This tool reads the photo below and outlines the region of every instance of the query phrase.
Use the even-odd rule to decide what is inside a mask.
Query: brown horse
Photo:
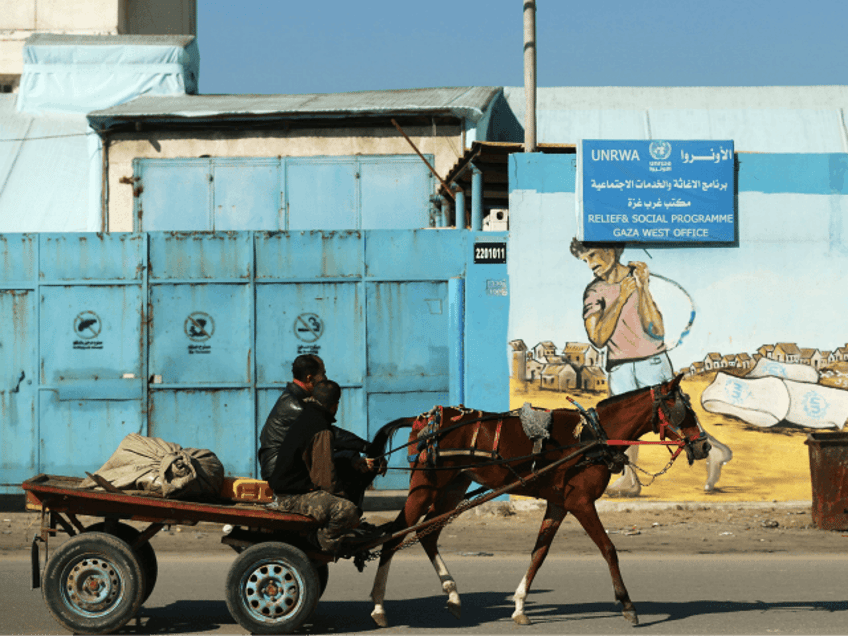
[[[580,450],[580,439],[586,440],[592,423],[578,411],[564,408],[552,411],[550,433],[539,455],[534,455],[533,445],[516,413],[494,414],[444,407],[439,422],[426,422],[424,417],[405,418],[384,426],[374,439],[382,449],[387,436],[399,427],[412,425],[409,444],[412,471],[408,500],[391,528],[396,532],[414,526],[424,514],[428,520],[451,511],[459,505],[472,481],[493,490],[523,480],[512,493],[547,500],[547,510],[532,554],[530,566],[514,594],[515,610],[511,617],[519,624],[531,623],[524,611],[525,598],[556,533],[567,513],[571,512],[600,549],[610,569],[615,595],[625,618],[637,625],[638,617],[622,579],[616,551],[596,512],[595,502],[603,494],[620,453],[597,457],[577,456],[536,477],[532,475]],[[691,462],[706,457],[710,447],[685,394],[678,388],[682,375],[668,382],[606,399],[597,405],[597,418],[603,430],[595,434],[610,440],[635,440],[652,430],[679,442]],[[459,618],[460,600],[455,583],[439,553],[437,545],[441,527],[418,536],[439,577],[450,611]],[[371,596],[375,606],[371,616],[380,627],[389,625],[383,605],[392,553],[403,540],[400,536],[384,544]],[[602,447],[623,450],[626,446]]]

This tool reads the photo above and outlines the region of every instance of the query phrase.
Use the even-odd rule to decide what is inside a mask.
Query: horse
[[[525,599],[564,518],[570,511],[597,545],[610,570],[615,597],[626,620],[638,625],[638,616],[621,576],[616,550],[600,521],[595,505],[609,483],[611,471],[623,468],[623,452],[601,453],[589,451],[581,456],[581,440],[594,439],[594,444],[609,440],[610,445],[600,444],[603,449],[616,448],[616,442],[633,441],[652,430],[678,444],[677,454],[685,449],[690,463],[707,457],[710,446],[686,395],[680,388],[681,375],[667,382],[604,399],[593,410],[556,409],[551,412],[549,435],[540,451],[525,433],[517,412],[497,414],[452,407],[439,407],[440,423],[424,417],[400,418],[382,427],[372,444],[375,453],[381,452],[390,436],[402,427],[413,427],[409,439],[411,477],[408,497],[398,517],[390,525],[394,533],[383,545],[371,595],[374,606],[371,617],[380,628],[389,626],[384,604],[388,574],[393,553],[403,540],[402,532],[418,523],[423,514],[425,521],[450,514],[462,502],[472,481],[492,491],[520,481],[512,493],[546,500],[547,506],[529,566],[514,595],[515,609],[511,617],[520,626],[532,623],[525,611]],[[456,584],[436,547],[442,527],[419,531],[418,537],[440,580],[449,611],[459,619],[462,607]]]

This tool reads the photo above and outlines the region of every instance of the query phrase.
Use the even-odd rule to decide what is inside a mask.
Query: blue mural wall
[[[654,273],[673,279],[683,290],[659,280],[651,282],[651,289],[661,307],[669,337],[681,334],[692,309],[686,294],[695,302],[696,318],[691,334],[670,354],[676,370],[702,360],[710,352],[754,352],[762,345],[788,341],[830,352],[847,345],[848,333],[844,326],[848,302],[843,286],[848,257],[848,154],[738,154],[738,242],[733,247],[627,246],[620,262],[644,261]],[[513,154],[510,158],[510,266],[511,294],[509,338],[522,338],[529,347],[546,340],[557,342],[586,339],[581,310],[583,291],[592,278],[590,270],[570,253],[569,245],[577,230],[575,203],[576,160],[574,155]]]
[[[706,461],[706,481],[701,467],[683,484],[679,476],[652,492],[640,493],[642,488],[630,467],[607,488],[611,496],[654,496],[666,500],[686,500],[706,493],[732,500],[802,500],[810,497],[810,477],[805,435],[817,429],[844,430],[848,417],[848,329],[844,326],[848,305],[844,281],[848,260],[848,154],[737,154],[736,159],[736,241],[719,246],[625,244],[619,264],[644,263],[650,272],[648,287],[665,325],[664,339],[673,372],[685,374],[684,387],[698,408],[713,447]],[[596,280],[592,270],[569,249],[578,232],[575,192],[577,158],[573,155],[513,154],[510,158],[510,306],[509,329],[513,406],[528,400],[549,408],[568,406],[563,396],[576,391],[590,405],[618,390],[606,363],[609,352],[605,342],[593,349],[584,320],[584,290]],[[628,451],[634,463],[639,452]]]

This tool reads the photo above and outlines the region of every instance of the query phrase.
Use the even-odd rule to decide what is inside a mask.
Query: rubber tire
[[[329,566],[325,563],[312,563],[315,569],[319,580],[319,598],[323,596],[327,586],[329,578]]]
[[[145,588],[142,603],[146,602],[154,589],[158,576],[158,561],[153,547],[148,541],[137,549],[134,550],[137,558],[145,575]],[[116,526],[114,535],[123,540],[131,546],[141,534],[136,528],[124,523],[118,522]],[[101,532],[106,532],[105,528],[106,522],[99,522],[86,528],[86,532],[94,531]]]
[[[318,572],[308,558],[300,549],[283,542],[264,542],[248,548],[236,558],[227,575],[225,593],[226,601],[229,611],[238,624],[252,634],[288,634],[300,627],[316,608],[320,595],[320,584]],[[269,601],[254,584],[264,576],[268,576],[270,582],[279,584],[286,592]],[[291,607],[286,608],[286,599],[291,600]]]
[[[58,622],[73,633],[104,634],[115,632],[135,616],[141,606],[144,589],[144,575],[140,564],[133,551],[125,541],[108,533],[96,532],[85,532],[72,537],[53,552],[45,566],[42,582],[42,594],[49,611]],[[103,580],[106,574],[110,583],[105,590],[114,590],[115,598],[106,602],[105,610],[99,612],[92,600],[87,608],[77,595],[68,595],[69,586],[75,583],[77,591],[87,581]],[[88,565],[92,570],[87,577],[72,581],[71,574],[82,565]]]

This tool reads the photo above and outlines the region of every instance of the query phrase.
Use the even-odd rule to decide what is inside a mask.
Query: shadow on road
[[[811,612],[848,612],[848,601],[831,602],[819,601],[784,602],[768,602],[756,601],[750,602],[706,600],[680,602],[635,602],[640,618],[640,627],[644,628],[701,616],[744,613],[748,612],[765,613],[773,611]],[[528,617],[536,624],[579,621],[616,617],[621,617],[619,606],[611,602],[598,602],[575,604],[528,604],[526,609]],[[490,615],[489,620],[500,618]]]
[[[421,598],[387,601],[387,609],[390,626],[409,629],[448,630],[505,621],[510,622],[514,606],[510,595],[497,592],[478,592],[463,594],[463,616],[458,621],[445,609],[445,597],[441,595]],[[636,604],[641,620],[640,628],[682,621],[692,617],[750,612],[765,613],[774,611],[809,612],[848,612],[848,601],[832,602],[805,601],[801,602],[750,602],[702,600],[683,602],[640,602]],[[230,626],[240,631],[223,601],[195,601],[176,601],[165,607],[148,609],[143,607],[137,617],[129,622],[120,632],[129,634],[180,634],[209,632]],[[375,625],[370,617],[371,605],[368,601],[322,601],[312,618],[298,631],[310,633],[370,632],[375,630]],[[564,625],[580,622],[621,617],[618,606],[612,602],[569,604],[536,604],[529,602],[526,612],[534,624],[540,625],[560,623]],[[623,627],[627,623],[621,618]]]
[[[132,619],[120,632],[130,634],[181,634],[210,632],[218,629],[223,626],[233,626],[234,630],[240,629],[230,614],[224,601],[184,600],[172,603],[164,607],[148,608],[142,607],[136,618]]]

